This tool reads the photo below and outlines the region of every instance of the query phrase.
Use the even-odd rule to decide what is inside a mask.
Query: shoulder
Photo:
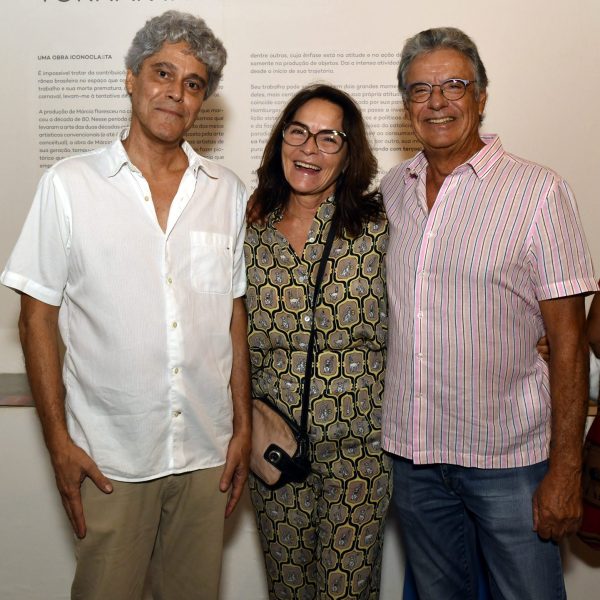
[[[573,194],[568,182],[557,172],[550,168],[530,160],[505,152],[502,161],[504,167],[498,173],[503,178],[510,177],[512,181],[510,188],[513,190],[512,197],[516,195],[528,203],[536,205],[544,204],[552,197],[567,198],[572,198]]]
[[[398,198],[402,196],[410,181],[416,180],[416,177],[411,177],[413,158],[402,162],[391,169],[381,180],[380,187],[384,205],[387,211],[390,206],[396,202]]]
[[[400,183],[403,183],[406,176],[410,169],[411,163],[413,163],[415,159],[409,159],[402,162],[390,169],[383,177],[381,181],[380,187],[383,195],[384,193],[391,188],[396,186]]]
[[[83,184],[87,187],[95,185],[91,181],[98,179],[106,181],[117,172],[127,158],[120,142],[116,141],[113,144],[95,149],[87,152],[70,156],[63,159],[56,163],[46,171],[42,179],[46,181],[61,182],[67,187],[74,186],[79,189],[78,185]]]
[[[519,156],[507,151],[500,146],[502,151],[499,163],[509,167],[516,176],[531,178],[533,182],[543,179],[552,183],[563,182],[564,180],[557,172],[550,168],[528,159]]]
[[[52,175],[65,176],[79,172],[83,170],[94,170],[99,171],[107,162],[109,148],[103,147],[88,152],[67,157],[59,161],[49,168],[47,172]]]
[[[245,185],[236,173],[224,165],[201,156],[198,157],[201,170],[205,172],[208,176],[218,182],[225,183],[234,187],[246,190]]]

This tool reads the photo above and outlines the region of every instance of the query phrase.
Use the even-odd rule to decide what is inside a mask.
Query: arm
[[[80,538],[85,537],[86,529],[80,493],[80,487],[85,477],[90,477],[98,488],[108,494],[113,490],[110,482],[99,470],[91,458],[80,448],[73,443],[67,431],[65,412],[65,393],[61,376],[58,337],[58,316],[59,308],[42,302],[22,293],[19,330],[30,386],[42,427],[45,442],[49,452],[62,502],[76,535]]]
[[[220,491],[225,492],[231,489],[230,497],[226,509],[225,516],[227,517],[232,513],[240,498],[249,472],[249,460],[251,445],[251,414],[249,360],[247,333],[247,316],[243,298],[236,298],[233,302],[233,313],[230,327],[233,350],[233,359],[230,383],[233,405],[233,434],[228,447],[225,468],[220,483]]]
[[[585,334],[585,308],[583,296],[573,296],[539,302],[546,328],[550,352],[549,364],[551,403],[551,435],[548,472],[538,487],[533,498],[533,514],[534,528],[542,538],[558,540],[578,529],[582,512],[581,479],[583,438],[587,405],[588,387],[588,352]]]
[[[596,293],[593,299],[588,313],[586,330],[588,342],[596,357],[600,357],[600,293]]]

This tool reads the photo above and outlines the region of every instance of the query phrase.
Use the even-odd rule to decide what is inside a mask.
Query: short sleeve
[[[531,244],[529,249],[532,268],[532,276],[538,301],[596,291],[597,287],[590,254],[581,223],[575,199],[567,183],[558,176],[549,189],[547,196],[541,199],[532,228]]]
[[[6,286],[27,294],[45,303],[57,306],[61,304],[68,273],[68,258],[71,235],[71,216],[70,205],[58,175],[52,168],[43,175],[38,186],[31,208],[19,237],[6,266],[0,277],[0,281]]]

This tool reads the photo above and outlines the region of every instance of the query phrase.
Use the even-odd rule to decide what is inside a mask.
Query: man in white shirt
[[[136,35],[126,58],[126,88],[132,103],[131,126],[111,146],[59,162],[42,176],[29,216],[0,281],[21,293],[20,332],[28,375],[63,503],[77,538],[77,568],[72,590],[73,599],[140,599],[148,570],[156,599],[217,598],[221,559],[223,522],[238,502],[248,471],[251,428],[243,253],[246,190],[232,172],[199,156],[184,140],[204,101],[218,87],[227,52],[202,19],[171,10],[148,21]],[[61,377],[59,331],[66,348]]]

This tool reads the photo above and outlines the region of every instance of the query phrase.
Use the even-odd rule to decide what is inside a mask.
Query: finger
[[[86,526],[79,487],[76,492],[61,494],[63,505],[71,523],[74,532],[81,540],[86,534]]]
[[[235,465],[230,460],[226,460],[225,466],[219,484],[219,488],[221,492],[227,492],[231,486],[233,477],[235,472]]]
[[[112,493],[113,489],[112,483],[110,481],[98,468],[94,462],[86,471],[86,475],[91,479],[98,489],[107,494]]]
[[[532,505],[533,527],[533,531],[538,531],[539,523],[539,511],[536,497],[534,496],[532,500]]]
[[[234,477],[230,496],[226,507],[225,516],[226,518],[230,516],[233,512],[241,497],[243,489],[243,483],[242,478]]]
[[[561,536],[561,532],[562,530],[561,525],[552,514],[544,511],[540,511],[538,521],[537,533],[540,538],[544,540],[555,540]]]
[[[76,537],[81,537],[77,529],[77,525],[73,517],[71,509],[69,503],[66,498],[61,495],[61,500],[66,514],[70,522],[73,532],[78,536]]]

